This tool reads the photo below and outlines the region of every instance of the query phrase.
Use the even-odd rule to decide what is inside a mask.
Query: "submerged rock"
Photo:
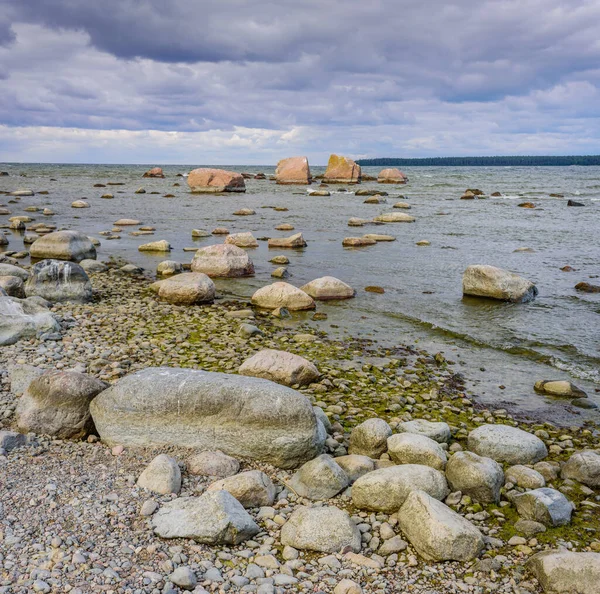
[[[553,396],[569,398],[586,398],[587,394],[582,390],[570,382],[563,380],[541,380],[535,383],[534,388],[536,392],[542,393]]]
[[[467,267],[463,275],[463,295],[483,297],[517,303],[524,303],[532,300],[538,295],[538,289],[533,283],[509,271],[486,265],[472,265]]]
[[[399,169],[395,168],[388,168],[382,170],[379,174],[377,179],[378,183],[399,184],[405,184],[408,179],[406,175],[402,173]]]

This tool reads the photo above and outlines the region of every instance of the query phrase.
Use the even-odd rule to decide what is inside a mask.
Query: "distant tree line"
[[[480,157],[441,157],[419,158],[385,158],[363,159],[357,160],[358,165],[365,166],[398,167],[409,166],[568,166],[572,165],[589,166],[600,166],[600,155],[589,155],[587,156],[502,156]]]

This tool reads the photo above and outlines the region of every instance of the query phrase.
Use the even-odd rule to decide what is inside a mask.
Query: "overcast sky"
[[[325,164],[330,151],[355,157],[526,154],[600,154],[600,1],[554,0],[347,0],[1,0],[0,15],[0,161],[223,164],[270,164],[285,156],[307,155],[312,164]]]

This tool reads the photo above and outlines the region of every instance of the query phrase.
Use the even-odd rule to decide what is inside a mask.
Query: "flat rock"
[[[168,252],[172,250],[171,246],[169,242],[165,240],[160,240],[158,241],[152,242],[144,244],[138,246],[138,251],[149,252]]]
[[[376,222],[389,223],[410,223],[415,222],[416,218],[412,216],[405,213],[393,212],[391,213],[384,213],[375,217],[373,220]]]
[[[268,248],[286,248],[297,249],[306,247],[306,242],[303,237],[302,233],[297,233],[289,237],[283,238],[270,238],[268,241]]]
[[[534,388],[536,392],[558,397],[571,398],[586,398],[587,394],[582,390],[570,382],[563,380],[542,380],[535,383]]]
[[[241,248],[254,248],[259,246],[258,242],[251,232],[243,232],[239,233],[233,233],[228,235],[225,239],[225,244],[229,244],[237,246]]]

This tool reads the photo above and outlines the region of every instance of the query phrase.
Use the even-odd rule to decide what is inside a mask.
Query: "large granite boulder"
[[[52,313],[35,299],[21,299],[0,295],[0,346],[12,344],[24,338],[33,338],[39,333],[60,331],[60,325]]]
[[[410,492],[417,490],[424,491],[436,499],[440,500],[445,498],[449,492],[446,479],[443,473],[428,466],[413,464],[404,464],[382,468],[366,474],[357,479],[352,488],[352,498],[355,506],[360,509],[392,513],[398,510],[404,503]]]
[[[92,376],[72,371],[47,371],[32,381],[18,402],[16,410],[16,424],[19,431],[55,436],[61,439],[78,438],[86,436],[94,427],[89,408],[92,400],[106,388],[106,384]]]
[[[147,178],[165,178],[162,168],[158,167],[155,167],[145,172],[142,177]]]
[[[331,154],[329,159],[327,168],[323,180],[326,183],[336,183],[353,184],[360,183],[361,179],[361,167],[351,159],[341,156],[335,154]]]
[[[468,439],[468,449],[482,456],[489,457],[496,461],[511,464],[534,464],[547,456],[548,452],[544,442],[535,435],[520,429],[506,425],[485,424],[470,432]]]
[[[333,300],[348,299],[355,296],[355,290],[347,284],[337,278],[330,276],[325,276],[314,280],[302,286],[301,289],[316,300]]]
[[[270,309],[285,308],[291,311],[308,310],[315,309],[316,305],[313,299],[303,291],[286,282],[276,282],[259,289],[254,293],[251,299],[252,303],[258,307],[266,309]]]
[[[487,265],[472,265],[467,267],[463,275],[463,295],[475,296],[517,303],[532,301],[538,295],[538,289],[532,282],[506,270]]]
[[[600,582],[600,553],[586,552],[573,552],[565,549],[544,551],[533,556],[528,560],[527,565],[539,582],[545,592],[551,594],[598,594]]]
[[[413,491],[408,496],[406,500],[396,515],[398,523],[404,534],[419,554],[427,560],[438,561],[453,560],[467,562],[478,556],[483,549],[484,543],[481,532],[469,521],[423,491]]]
[[[446,467],[446,477],[453,491],[459,491],[481,503],[498,503],[500,499],[500,490],[504,483],[504,475],[502,466],[492,459],[478,455],[472,452],[464,451],[453,454],[448,461]]]
[[[93,290],[90,280],[84,269],[77,263],[59,260],[43,260],[33,266],[25,286],[26,297],[37,296],[51,302],[57,302],[70,301],[82,303],[92,300]]]
[[[242,175],[238,173],[221,169],[205,168],[198,168],[190,172],[187,178],[187,182],[190,188],[193,193],[212,193],[235,192],[245,192],[246,190],[244,179]]]
[[[166,279],[153,283],[152,287],[157,293],[159,298],[170,303],[181,305],[189,305],[205,303],[210,303],[214,300],[216,291],[214,283],[206,274],[197,272],[190,272],[176,275],[171,278]]]
[[[273,505],[276,493],[276,489],[270,478],[264,473],[258,470],[251,470],[228,477],[224,478],[213,483],[208,487],[208,491],[225,490],[232,494],[245,508],[253,508]]]
[[[42,236],[34,241],[30,248],[30,255],[32,259],[48,259],[65,260],[78,262],[84,259],[96,259],[96,250],[90,238],[81,232],[73,230],[64,230],[50,233]]]
[[[551,488],[543,487],[545,488],[534,489],[518,495],[513,500],[519,514],[523,519],[535,521],[551,527],[560,526],[570,523],[573,505],[561,492]]]
[[[300,550],[309,550],[327,553],[337,553],[348,547],[355,552],[359,552],[361,547],[361,534],[347,512],[336,507],[323,506],[314,508],[300,507],[295,510],[281,529],[281,541],[283,545],[293,547]]]
[[[305,157],[291,157],[283,159],[278,162],[275,174],[277,184],[296,184],[311,185],[312,179],[308,159]]]
[[[238,371],[241,375],[264,378],[284,385],[291,386],[296,384],[306,385],[316,381],[320,377],[320,373],[314,364],[303,357],[284,351],[272,349],[263,349],[245,361],[240,367]]]
[[[191,264],[191,271],[203,273],[210,277],[218,278],[221,277],[237,277],[250,276],[254,274],[254,266],[250,258],[245,250],[237,246],[228,244],[218,244],[207,246],[196,251]]]
[[[395,168],[388,168],[382,170],[379,174],[377,179],[378,183],[400,184],[404,184],[408,180],[407,176],[402,173],[399,169]]]
[[[204,492],[200,497],[180,497],[163,505],[153,516],[152,523],[155,533],[162,538],[188,538],[204,544],[215,545],[236,545],[250,538],[259,532],[259,528],[252,518],[239,502],[229,492],[222,490]]]
[[[246,457],[264,461],[286,468],[293,467],[313,458],[321,452],[326,434],[322,424],[318,422],[310,402],[304,395],[291,389],[263,379],[191,369],[169,368],[146,368],[120,379],[92,402],[91,412],[101,439],[110,445],[149,446],[175,445],[203,450],[220,450],[229,455]]]
[[[596,450],[584,450],[573,454],[562,467],[561,473],[562,479],[568,479],[575,480],[591,488],[600,488],[600,452]]]
[[[289,482],[292,489],[300,496],[308,499],[317,500],[325,500],[333,497],[348,486],[349,482],[349,478],[339,465],[329,455],[324,454],[306,463],[298,469]]]

